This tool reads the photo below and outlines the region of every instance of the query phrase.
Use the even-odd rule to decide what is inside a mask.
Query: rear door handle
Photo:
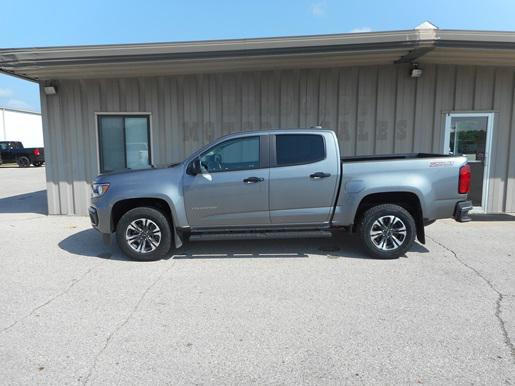
[[[318,172],[317,172],[310,175],[310,178],[315,179],[319,179],[329,177],[332,175],[330,173]]]
[[[260,182],[264,181],[264,178],[254,177],[249,177],[243,180],[243,182],[247,184],[251,184]]]

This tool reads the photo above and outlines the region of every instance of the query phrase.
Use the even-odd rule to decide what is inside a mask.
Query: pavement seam
[[[155,287],[158,282],[169,272],[174,265],[175,261],[174,262],[173,258],[171,263],[150,285],[145,288],[140,297],[125,319],[121,323],[117,325],[111,333],[109,333],[103,346],[97,354],[95,355],[92,366],[90,368],[82,384],[85,385],[89,382],[96,368],[99,359],[101,355],[105,352],[116,333],[122,329],[130,320],[137,311],[138,311],[139,307],[150,290]]]
[[[77,279],[72,280],[71,284],[70,284],[62,291],[58,293],[43,303],[39,305],[33,309],[27,314],[21,318],[15,321],[8,326],[0,330],[0,334],[6,332],[17,325],[19,323],[25,320],[31,316],[36,312],[42,308],[48,305],[59,298],[67,294],[72,288],[86,277],[96,266],[96,265],[90,268]]]
[[[433,238],[426,235],[426,237],[444,249],[451,253],[458,262],[473,272],[487,284],[497,295],[495,311],[495,316],[498,320],[504,340],[506,346],[510,352],[513,363],[515,363],[515,346],[511,340],[511,339],[506,328],[506,322],[501,318],[502,310],[501,310],[504,297],[512,295],[507,295],[500,292],[492,283],[489,279],[488,279],[475,268],[467,263],[457,255],[455,251],[443,244]]]
[[[15,218],[6,220],[6,222],[13,223],[23,222],[25,221],[42,219],[47,218],[49,217],[46,215],[42,215],[42,216],[26,218]],[[9,225],[11,224],[6,224]]]

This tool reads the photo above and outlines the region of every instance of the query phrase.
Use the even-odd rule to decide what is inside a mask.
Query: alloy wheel
[[[147,218],[138,218],[130,223],[127,228],[125,234],[125,239],[130,248],[139,253],[148,253],[152,252],[158,248],[161,242],[161,230],[155,222]]]
[[[405,224],[399,217],[392,215],[387,215],[378,218],[372,225],[369,233],[370,239],[377,248],[384,251],[391,251],[399,248],[406,241],[407,235],[407,229]]]

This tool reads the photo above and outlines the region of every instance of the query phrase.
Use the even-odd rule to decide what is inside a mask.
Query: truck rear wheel
[[[158,260],[164,258],[170,249],[171,245],[171,229],[168,220],[164,214],[156,209],[148,207],[140,207],[127,211],[120,219],[116,228],[116,237],[118,245],[125,255],[131,259],[141,261],[149,261]]]
[[[393,259],[403,255],[410,249],[413,244],[416,233],[416,224],[411,214],[405,209],[400,206],[392,204],[386,204],[373,207],[367,210],[361,218],[358,224],[358,234],[367,253],[374,258],[387,259]]]
[[[31,163],[28,157],[24,156],[21,156],[17,158],[16,162],[19,167],[24,168],[29,167]]]

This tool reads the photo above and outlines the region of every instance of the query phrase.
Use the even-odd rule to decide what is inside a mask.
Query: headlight
[[[101,196],[109,190],[110,183],[103,183],[101,184],[93,184],[91,185],[92,191],[92,197],[99,197]]]

